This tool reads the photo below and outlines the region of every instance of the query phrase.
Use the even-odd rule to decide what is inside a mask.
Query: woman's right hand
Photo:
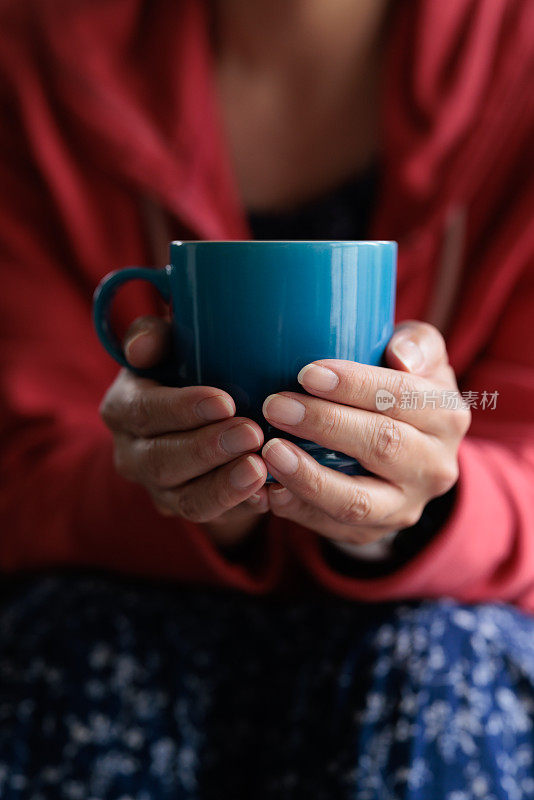
[[[122,369],[105,395],[100,410],[101,416],[113,435],[115,466],[120,475],[145,487],[150,494],[157,509],[164,515],[175,516],[197,523],[215,523],[214,531],[220,530],[222,543],[232,543],[238,534],[251,528],[264,508],[253,509],[249,503],[232,514],[231,510],[256,493],[265,482],[267,471],[262,458],[255,453],[263,445],[263,433],[259,425],[249,419],[235,417],[235,403],[229,394],[214,387],[200,386],[177,388],[163,386],[151,380],[137,377],[127,369]],[[153,366],[162,359],[169,340],[168,323],[158,319],[145,317],[137,320],[129,329],[124,342],[124,349],[129,363],[138,368]],[[235,519],[228,532],[221,522]]]

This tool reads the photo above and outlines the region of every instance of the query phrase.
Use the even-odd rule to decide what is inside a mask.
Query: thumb
[[[398,325],[386,348],[386,359],[392,368],[420,375],[429,375],[448,365],[448,358],[445,342],[440,332],[430,324],[422,322],[409,320]]]
[[[156,365],[164,359],[170,348],[170,324],[162,318],[145,316],[136,319],[128,329],[123,342],[125,356],[130,365],[137,368],[148,368]]]

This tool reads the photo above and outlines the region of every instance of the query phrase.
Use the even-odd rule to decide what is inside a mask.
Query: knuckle
[[[388,418],[378,419],[371,443],[371,447],[373,454],[381,463],[388,464],[392,464],[398,461],[403,443],[402,428],[398,423]]]
[[[327,479],[325,475],[322,471],[307,464],[305,477],[299,485],[299,493],[304,501],[312,504],[315,504],[325,492]]]
[[[360,523],[368,517],[371,511],[371,503],[368,493],[359,489],[355,489],[346,503],[342,505],[336,515],[336,520],[344,524],[352,525]]]
[[[400,529],[410,528],[417,524],[421,518],[424,509],[423,505],[405,509],[402,513],[397,524],[397,528]]]
[[[108,395],[106,394],[100,404],[98,410],[99,415],[106,425],[106,426],[110,427],[110,405]]]
[[[455,411],[455,432],[461,437],[465,436],[471,425],[472,419],[472,412],[470,408],[466,407],[467,408]]]
[[[167,501],[161,499],[156,495],[152,495],[152,500],[157,511],[163,516],[168,517],[172,517],[176,515],[174,510]]]
[[[431,488],[434,496],[438,496],[444,494],[452,488],[458,480],[459,474],[459,467],[457,461],[449,464],[441,464],[439,469],[431,476]]]
[[[394,397],[394,404],[388,409],[387,413],[388,417],[397,418],[403,414],[402,410],[403,400],[415,390],[415,384],[412,378],[405,373],[398,371],[391,374],[386,381],[385,389]]]
[[[456,437],[460,437],[464,434],[465,418],[462,410],[451,410],[447,415],[444,429],[445,435]]]
[[[116,444],[113,451],[113,464],[115,469],[118,474],[128,480],[134,480],[134,471],[132,465],[131,458],[129,458],[123,446]]]
[[[359,364],[357,372],[357,378],[351,381],[350,398],[350,403],[355,407],[359,407],[363,405],[367,397],[370,385],[372,387],[376,382],[374,373],[370,367]]]
[[[343,428],[344,422],[344,412],[343,407],[333,403],[328,405],[321,418],[321,425],[326,436],[335,438],[339,435]]]
[[[143,455],[142,457],[144,470],[150,482],[158,486],[166,487],[172,483],[169,473],[169,466],[161,445],[161,441],[157,439],[147,439],[143,446]]]
[[[192,462],[203,470],[208,469],[214,466],[218,449],[218,440],[214,443],[213,438],[206,437],[205,431],[202,429],[192,434],[189,440],[190,454]]]
[[[467,406],[458,405],[460,406],[443,411],[443,423],[441,429],[446,436],[452,436],[459,439],[463,438],[467,432],[471,424],[472,414],[471,409]]]
[[[229,483],[227,475],[221,475],[221,479],[216,482],[214,489],[214,504],[218,509],[217,513],[218,515],[228,510],[237,505],[238,499],[235,492]]]
[[[198,493],[194,491],[189,490],[181,492],[174,492],[173,506],[175,514],[184,520],[196,523],[200,523],[208,521],[203,513],[199,499]]]
[[[438,344],[444,347],[445,345],[445,341],[443,336],[439,330],[434,326],[427,322],[418,321],[417,324],[418,331],[417,331],[419,338],[427,338],[432,339]]]
[[[150,409],[144,392],[136,392],[129,398],[125,414],[125,418],[129,428],[133,434],[140,437],[144,437],[148,432],[150,427],[151,417]]]
[[[438,329],[430,323],[417,320],[418,321],[411,321],[400,331],[405,337],[407,334],[410,339],[418,344],[425,340],[431,348],[437,351],[446,352],[446,345],[444,337]]]
[[[119,418],[117,398],[112,388],[106,394],[100,404],[99,411],[100,416],[107,427],[112,430],[114,429]]]
[[[464,420],[465,430],[466,432],[469,428],[472,422],[472,418],[473,416],[472,411],[470,407],[466,407],[465,411],[464,412]]]

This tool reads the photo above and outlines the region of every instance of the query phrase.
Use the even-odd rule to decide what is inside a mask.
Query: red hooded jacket
[[[201,0],[0,0],[0,448],[0,567],[6,571],[62,564],[91,565],[196,583],[212,583],[257,593],[273,592],[289,574],[304,573],[317,584],[346,598],[373,600],[450,595],[466,601],[505,600],[534,611],[534,42],[534,4],[529,0],[399,0],[393,6],[382,95],[383,176],[371,236],[399,241],[398,318],[429,319],[443,330],[462,391],[499,392],[496,410],[474,408],[473,428],[460,449],[460,476],[455,507],[441,532],[410,561],[388,577],[361,580],[335,571],[324,558],[320,537],[302,527],[275,519],[268,521],[263,552],[248,564],[230,560],[212,544],[201,526],[159,516],[144,490],[114,472],[111,437],[98,417],[98,404],[118,369],[98,344],[90,322],[91,292],[107,270],[131,264],[163,264],[165,253],[153,247],[174,238],[246,238],[249,234],[217,115],[206,8]],[[155,308],[145,288],[119,297],[117,315],[122,324]]]

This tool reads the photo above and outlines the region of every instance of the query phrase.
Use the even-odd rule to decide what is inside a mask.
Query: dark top
[[[292,240],[296,239],[309,240],[356,240],[368,238],[368,230],[375,203],[378,180],[378,170],[373,165],[360,176],[349,181],[325,195],[308,202],[289,212],[277,213],[250,213],[248,219],[254,239],[261,240]]]
[[[301,205],[294,210],[278,213],[250,213],[248,219],[253,238],[259,240],[346,240],[356,240],[369,238],[369,227],[376,200],[378,180],[378,169],[374,165],[362,174],[323,196]],[[426,545],[447,519],[453,504],[456,491],[452,490],[445,495],[429,502],[419,522],[411,528],[401,531],[393,541],[390,558],[380,561],[360,561],[344,553],[325,539],[323,544],[325,557],[338,572],[360,578],[373,578],[390,573],[410,559]]]

